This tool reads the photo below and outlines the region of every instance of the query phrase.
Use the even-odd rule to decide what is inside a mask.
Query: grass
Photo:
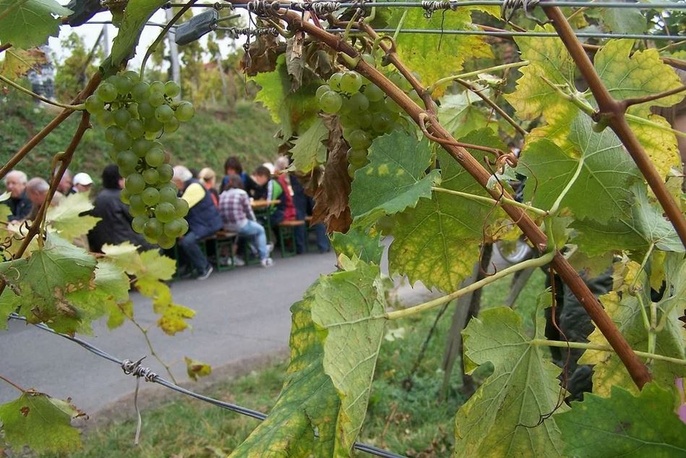
[[[440,370],[445,341],[450,325],[453,308],[448,308],[439,321],[422,360],[414,374],[410,374],[422,346],[437,316],[437,312],[392,323],[382,345],[365,423],[359,437],[360,441],[412,457],[441,457],[449,455],[453,445],[455,412],[467,400],[460,390],[462,384],[460,372],[457,368],[450,378],[450,388],[445,399],[438,400],[444,373]],[[173,457],[178,458],[227,456],[259,422],[207,404],[183,397],[163,405],[143,411],[144,423],[140,446],[134,447],[133,440],[136,424],[133,418],[91,431],[84,437],[84,449],[71,457],[138,457],[142,458]],[[216,385],[206,393],[213,397],[267,413],[279,395],[287,363],[283,362],[245,376]],[[531,326],[530,316],[535,307],[538,294],[544,290],[544,274],[538,270],[532,277],[515,305],[527,326]],[[493,307],[501,305],[509,292],[509,279],[503,279],[485,288],[481,307]],[[402,336],[391,341],[390,335]],[[358,452],[355,456],[369,456]]]

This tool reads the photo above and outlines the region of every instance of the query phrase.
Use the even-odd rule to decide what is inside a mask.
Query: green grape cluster
[[[369,148],[376,137],[389,133],[394,129],[402,113],[400,107],[377,86],[369,81],[357,72],[349,71],[334,73],[327,82],[318,88],[316,94],[320,109],[326,113],[338,115],[343,129],[343,136],[350,147],[347,153],[348,159],[348,172],[351,178],[356,170],[366,165],[368,161],[367,156]],[[394,72],[389,74],[389,78],[400,88],[411,96],[416,95],[408,81],[400,73]]]
[[[85,102],[85,107],[99,125],[105,128],[105,138],[112,146],[110,157],[118,166],[121,174],[125,179],[125,186],[121,193],[121,200],[128,205],[133,218],[132,225],[133,230],[143,235],[148,242],[157,244],[163,248],[171,248],[177,239],[189,229],[185,218],[189,209],[187,202],[179,197],[176,186],[172,183],[173,169],[158,138],[165,132],[173,132],[179,128],[180,123],[188,121],[194,116],[194,107],[187,101],[177,102],[172,99],[180,93],[179,85],[171,81],[165,83],[160,81],[149,83],[142,81],[136,72],[127,72],[106,78]]]

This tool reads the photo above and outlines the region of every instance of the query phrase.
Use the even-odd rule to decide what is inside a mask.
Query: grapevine
[[[171,182],[173,170],[158,139],[162,134],[176,131],[181,123],[189,121],[194,116],[194,110],[190,102],[176,102],[172,99],[180,93],[177,83],[156,81],[151,83],[141,81],[137,73],[129,71],[111,76],[102,82],[93,94],[86,99],[85,107],[95,119],[98,125],[105,129],[105,137],[112,146],[110,157],[118,165],[120,172],[125,178],[125,184],[120,199],[128,205],[133,218],[132,227],[136,232],[143,234],[146,240],[163,248],[171,248],[177,239],[187,231],[188,225],[184,218],[189,210],[187,202],[178,197],[176,186]]]

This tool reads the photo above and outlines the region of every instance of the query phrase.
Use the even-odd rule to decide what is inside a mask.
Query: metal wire
[[[527,37],[556,38],[560,37],[556,33],[548,32],[528,32],[506,31],[466,30],[415,29],[400,29],[398,33],[426,34],[465,35],[493,36],[495,37]],[[597,33],[576,32],[575,35],[579,38],[637,39],[657,40],[661,41],[670,40],[686,40],[686,35],[660,35],[638,34]],[[379,33],[395,33],[397,29],[374,29]],[[330,33],[344,33],[345,29],[338,28],[326,29]]]
[[[121,367],[125,374],[133,376],[139,379],[144,378],[146,382],[156,383],[177,392],[208,403],[215,406],[249,417],[262,421],[267,418],[267,414],[238,405],[222,401],[191,391],[165,379],[152,371],[148,367],[141,366],[142,358],[136,361],[128,360],[121,360],[85,341],[79,338],[58,332],[42,323],[32,324],[38,328],[76,343],[85,349],[98,356],[114,363]],[[405,458],[404,456],[367,444],[355,442],[354,449],[384,458]],[[26,318],[15,313],[10,313],[7,319],[28,322]]]
[[[665,9],[674,10],[681,10],[686,9],[686,2],[675,3],[667,2],[644,3],[622,2],[609,2],[593,3],[586,1],[552,1],[544,1],[541,6],[559,7],[596,8],[634,9],[645,10]],[[368,6],[383,7],[422,8],[422,1],[412,2],[379,2],[367,1],[365,2],[339,2],[341,8],[359,7],[364,5]],[[446,9],[455,9],[459,7],[478,6],[502,6],[503,0],[469,0],[467,1],[459,1],[433,2],[437,4],[447,4]],[[287,8],[296,9],[298,5],[303,5],[299,2],[272,2],[269,4],[277,4],[282,8]],[[233,8],[248,8],[248,5],[254,2],[247,2],[243,3],[233,3]],[[314,1],[309,4],[314,5],[318,3],[332,3],[327,1]],[[213,5],[205,5],[209,8]]]

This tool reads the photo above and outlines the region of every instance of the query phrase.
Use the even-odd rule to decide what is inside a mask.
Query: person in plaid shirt
[[[249,196],[243,189],[243,182],[240,176],[231,173],[227,180],[227,189],[219,196],[219,211],[223,221],[225,230],[238,233],[239,236],[249,237],[253,239],[259,254],[262,267],[268,267],[274,263],[269,256],[269,250],[266,240],[266,235],[264,227],[257,222],[251,207]]]

